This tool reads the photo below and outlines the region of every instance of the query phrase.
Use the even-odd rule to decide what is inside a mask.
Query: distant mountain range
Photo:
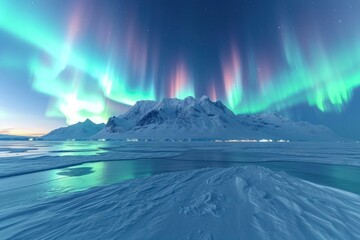
[[[152,140],[171,139],[217,139],[221,140],[236,139],[279,139],[307,141],[318,141],[335,140],[340,139],[329,129],[321,125],[315,125],[305,122],[295,122],[281,116],[276,113],[268,113],[249,115],[236,115],[223,104],[219,101],[213,102],[208,97],[204,96],[198,99],[192,97],[188,97],[183,100],[172,98],[164,98],[161,102],[151,101],[139,101],[124,114],[109,119],[106,125],[93,123],[90,120],[63,128],[57,129],[42,137],[42,139],[49,140],[60,140],[75,139],[79,140],[90,139],[105,139],[110,140],[133,139],[148,139]]]
[[[105,126],[105,124],[96,124],[91,121],[92,120],[87,119],[86,121],[77,123],[69,126],[56,129],[45,135],[41,137],[41,139],[48,140],[70,140],[74,139],[79,140],[85,140],[89,139],[95,134],[102,130]]]
[[[23,136],[11,135],[4,134],[0,134],[0,140],[28,140],[30,138],[32,137]]]
[[[335,140],[340,140],[340,137],[338,136],[328,128],[322,125],[315,125],[304,121],[296,122],[282,116],[276,113],[261,113],[263,114],[243,115],[238,115],[238,119],[240,120],[241,124],[249,128],[253,132],[257,132],[259,137],[278,139],[298,140],[309,141],[314,140],[318,141]]]

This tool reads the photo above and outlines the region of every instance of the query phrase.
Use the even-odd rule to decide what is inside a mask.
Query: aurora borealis
[[[89,118],[96,122],[106,122],[109,116],[119,114],[139,100],[148,99],[156,100],[164,97],[209,96],[214,100],[221,100],[236,113],[255,113],[267,111],[279,111],[305,117],[310,110],[318,115],[331,113],[340,116],[346,111],[359,112],[355,109],[346,109],[360,85],[360,2],[356,0],[342,1],[334,0],[294,1],[288,0],[233,0],[224,2],[199,0],[171,1],[161,0],[121,0],[117,1],[83,0],[36,0],[32,1],[12,0],[0,0],[0,102],[0,123],[18,133],[27,121],[21,120],[24,116],[34,119],[30,127],[34,131],[43,132],[65,120],[69,125]],[[40,118],[53,121],[51,126]]]

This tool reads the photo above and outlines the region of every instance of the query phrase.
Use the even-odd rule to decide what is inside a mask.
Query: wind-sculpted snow
[[[101,187],[35,204],[0,211],[0,234],[2,238],[17,239],[164,239],[295,239],[360,239],[360,196],[310,183],[289,176],[283,173],[276,173],[264,168],[251,166],[240,168],[241,167],[194,170],[157,175],[146,178],[131,180],[105,187]]]

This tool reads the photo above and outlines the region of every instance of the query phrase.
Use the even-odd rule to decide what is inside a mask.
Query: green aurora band
[[[43,52],[26,61],[1,57],[0,66],[8,68],[18,68],[26,62],[28,70],[33,77],[32,87],[39,92],[51,96],[53,100],[47,112],[47,116],[66,117],[68,123],[72,124],[89,118],[96,122],[105,122],[110,114],[107,105],[108,100],[132,106],[136,101],[145,99],[153,100],[170,95],[155,88],[155,76],[146,76],[143,71],[137,74],[140,79],[135,85],[132,81],[131,62],[124,56],[119,58],[114,56],[102,57],[95,54],[84,54],[89,52],[75,46],[73,36],[66,34],[68,38],[64,41],[63,34],[55,31],[42,19],[29,15],[27,9],[16,8],[7,1],[0,0],[0,29],[10,35],[42,51]],[[284,68],[265,77],[260,85],[259,76],[250,76],[250,80],[257,82],[257,88],[251,88],[247,89],[243,86],[245,78],[242,74],[241,61],[236,62],[236,66],[231,66],[232,73],[226,75],[223,80],[225,92],[215,92],[235,113],[243,114],[274,110],[278,111],[304,102],[323,111],[341,111],[344,104],[350,100],[354,89],[360,86],[360,33],[355,31],[351,38],[339,44],[330,51],[319,36],[315,34],[311,36],[309,41],[312,45],[306,54],[296,35],[291,30],[283,31],[283,50],[282,54],[287,64]],[[192,86],[184,86],[180,89],[172,86],[173,96],[182,97],[200,92]],[[184,79],[178,79],[177,82],[193,83]],[[232,55],[229,62],[233,62]],[[119,65],[124,67],[116,69]]]
[[[314,39],[310,56],[304,56],[298,43],[296,38],[287,32],[284,36],[284,55],[288,65],[287,70],[283,70],[279,73],[269,77],[265,82],[264,90],[251,93],[247,92],[247,97],[243,97],[237,107],[233,108],[234,112],[244,114],[261,112],[268,109],[281,110],[301,103],[306,102],[311,106],[315,106],[322,111],[341,111],[343,105],[350,100],[354,89],[360,86],[360,43],[360,37],[356,38],[353,42],[342,47],[328,54],[320,39]]]
[[[69,41],[64,43],[59,41],[61,34],[56,34],[40,20],[28,15],[26,9],[12,8],[8,1],[0,1],[1,6],[0,11],[0,28],[15,37],[43,51],[54,59],[56,63],[49,65],[41,62],[38,56],[29,61],[28,67],[34,78],[33,83],[33,88],[40,92],[51,96],[55,99],[55,103],[48,110],[48,116],[65,116],[69,125],[89,118],[96,122],[105,122],[109,116],[105,103],[107,98],[128,105],[133,105],[136,101],[146,99],[154,100],[156,95],[153,86],[147,87],[146,89],[142,86],[134,87],[129,84],[130,79],[126,77],[126,70],[119,74],[111,64],[103,64],[112,60],[103,61],[99,58],[75,52]],[[63,72],[68,68],[72,68],[82,72],[83,79],[77,79],[76,73],[73,77],[74,84],[70,84],[61,77]],[[85,85],[93,85],[92,89],[82,87]],[[97,85],[94,90],[94,84]]]

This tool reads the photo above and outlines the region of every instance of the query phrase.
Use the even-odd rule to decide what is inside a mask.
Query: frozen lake
[[[310,143],[306,142],[292,143],[226,143],[204,142],[184,142],[180,143],[168,142],[42,142],[0,142],[0,203],[3,209],[35,202],[73,192],[117,183],[125,180],[176,171],[209,167],[222,167],[256,165],[263,166],[275,171],[283,171],[290,175],[312,182],[360,194],[360,143]]]

